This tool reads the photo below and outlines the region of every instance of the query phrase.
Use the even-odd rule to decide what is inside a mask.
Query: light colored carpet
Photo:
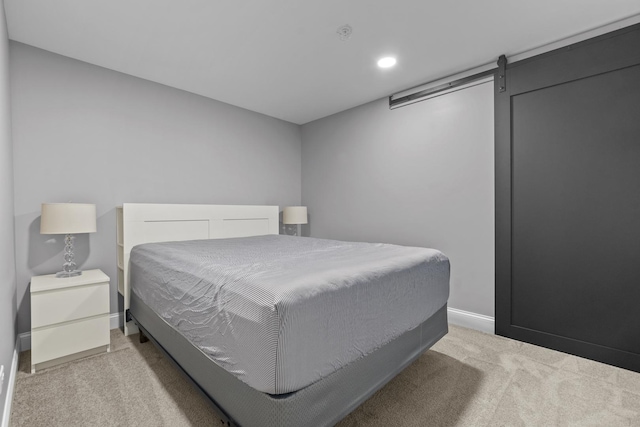
[[[640,426],[640,374],[523,343],[453,326],[448,335],[340,423],[339,427],[372,426]],[[139,345],[136,337],[126,339],[118,329],[112,332],[112,352],[88,358],[29,374],[30,352],[21,353],[10,426],[204,426],[221,425],[215,413],[200,396],[150,343]]]

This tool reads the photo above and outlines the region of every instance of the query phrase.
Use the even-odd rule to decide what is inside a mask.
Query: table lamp
[[[307,206],[292,206],[283,208],[283,224],[287,225],[292,224],[296,224],[296,233],[293,235],[298,235],[298,224],[308,224],[307,215]]]
[[[96,206],[92,204],[68,203],[43,203],[41,209],[41,234],[65,234],[65,248],[63,270],[55,274],[57,278],[70,277],[81,275],[82,271],[76,269],[76,263],[74,262],[73,245],[73,238],[72,234],[96,232]]]

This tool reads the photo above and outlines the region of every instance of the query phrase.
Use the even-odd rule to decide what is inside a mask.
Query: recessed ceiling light
[[[385,57],[378,60],[377,65],[381,68],[388,68],[392,67],[396,64],[397,60],[393,57]]]

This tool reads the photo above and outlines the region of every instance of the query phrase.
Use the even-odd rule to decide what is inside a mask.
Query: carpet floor
[[[338,424],[341,427],[374,426],[640,426],[640,374],[547,349],[463,328],[452,326],[448,335]],[[220,425],[216,414],[193,388],[169,363],[151,343],[139,344],[136,336],[126,338],[119,329],[112,332],[112,352],[94,356],[43,370],[35,374],[29,374],[30,356],[29,351],[21,352],[10,426],[66,426],[207,426]]]

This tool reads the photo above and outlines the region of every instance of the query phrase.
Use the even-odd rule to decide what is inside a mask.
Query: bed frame
[[[392,379],[448,332],[446,304],[420,325],[364,357],[345,366],[322,379],[300,390],[282,395],[271,395],[257,391],[214,363],[209,358],[130,292],[129,273],[129,255],[134,245],[151,242],[244,237],[279,233],[279,211],[278,206],[171,205],[149,204],[125,204],[117,209],[118,281],[120,293],[124,295],[125,315],[125,335],[141,332],[141,342],[146,338],[150,339],[211,404],[219,415],[224,426],[267,426],[292,427],[301,425],[328,426],[334,425]]]
[[[279,234],[279,206],[224,205],[168,204],[151,204],[126,203],[116,208],[117,234],[118,291],[124,297],[124,332],[126,336],[137,333],[139,328],[132,322],[128,312],[130,307],[129,260],[131,249],[136,245],[155,242],[244,237],[273,234]]]

